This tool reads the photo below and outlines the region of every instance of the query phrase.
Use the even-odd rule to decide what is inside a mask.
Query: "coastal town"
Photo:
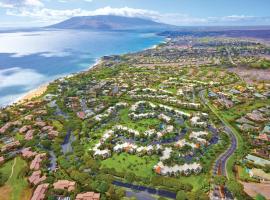
[[[90,70],[58,79],[47,85],[43,93],[0,110],[0,199],[63,200],[115,200],[152,199],[164,200],[175,199],[179,200],[220,199],[270,199],[270,47],[254,39],[219,37],[183,37],[176,34],[156,47],[135,53],[103,57],[101,61]]]

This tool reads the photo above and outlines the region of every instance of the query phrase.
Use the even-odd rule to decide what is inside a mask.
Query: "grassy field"
[[[179,178],[181,182],[182,183],[187,184],[191,184],[193,187],[193,191],[201,190],[203,185],[209,185],[210,176],[209,178],[207,175],[203,174],[199,174],[199,175],[183,176],[182,176]]]
[[[126,153],[122,153],[120,154],[115,154],[110,158],[103,161],[102,162],[102,167],[110,168],[114,168],[116,171],[121,172],[131,172],[141,177],[147,177],[149,178],[154,175],[153,168],[154,165],[158,163],[158,157],[156,156],[146,156],[140,157],[135,155],[131,155]]]
[[[151,128],[158,126],[162,122],[159,119],[155,118],[143,119],[135,121],[134,121],[128,116],[129,112],[129,109],[124,109],[122,110],[121,110],[119,114],[120,114],[121,121],[120,122],[121,125],[126,126],[133,129],[137,130],[141,132],[143,132]]]
[[[20,177],[20,173],[27,165],[27,164],[24,160],[19,157],[16,158],[4,164],[0,169],[1,172],[7,175],[8,175],[9,179],[8,180],[4,186],[0,188],[0,199],[7,200],[25,200],[30,199],[31,195],[31,190],[28,186],[28,184],[26,178],[22,177]]]

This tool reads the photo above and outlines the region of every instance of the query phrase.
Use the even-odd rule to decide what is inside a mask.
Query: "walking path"
[[[12,166],[12,170],[8,180],[12,177],[14,172],[14,168],[16,164],[16,162],[17,156],[14,160],[14,162]]]

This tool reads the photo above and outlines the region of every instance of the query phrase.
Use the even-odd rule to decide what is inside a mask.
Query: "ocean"
[[[130,52],[134,52],[149,48],[163,41],[165,38],[157,36],[155,33],[121,32],[102,32],[82,30],[36,30],[34,31],[15,31],[7,32],[1,31],[0,36],[0,107],[8,105],[16,101],[27,93],[43,84],[64,76],[70,74],[86,70],[95,64],[100,57],[107,55],[123,54]]]

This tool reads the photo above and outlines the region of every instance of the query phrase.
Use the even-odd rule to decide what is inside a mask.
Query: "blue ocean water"
[[[120,54],[138,51],[152,46],[162,42],[164,38],[157,36],[153,33],[119,32],[100,32],[77,30],[38,30],[34,31],[14,32],[0,32],[0,106],[4,106],[16,101],[19,98],[23,96],[30,91],[45,83],[65,75],[85,70],[95,63],[101,56],[107,55]]]

